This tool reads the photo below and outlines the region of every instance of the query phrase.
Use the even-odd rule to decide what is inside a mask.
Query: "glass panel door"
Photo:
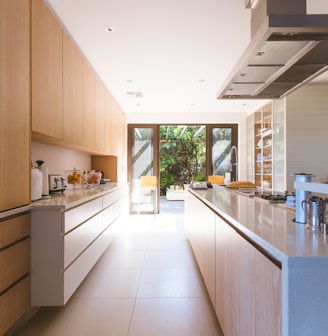
[[[230,180],[233,181],[238,180],[238,151],[237,147],[238,131],[238,125],[211,125],[208,133],[210,138],[209,139],[209,143],[211,146],[211,151],[208,151],[210,156],[209,162],[211,163],[208,168],[208,175],[218,175],[225,176],[225,173],[230,173]]]
[[[130,193],[130,213],[153,213],[158,212],[159,205],[158,198],[159,200],[158,194],[159,190],[157,181],[157,188],[142,191],[140,184],[140,176],[156,176],[158,181],[158,156],[157,152],[158,142],[158,135],[157,126],[153,125],[129,125],[128,128],[129,135],[128,140],[128,154]]]

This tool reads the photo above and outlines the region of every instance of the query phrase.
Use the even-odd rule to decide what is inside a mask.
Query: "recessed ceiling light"
[[[105,26],[105,31],[108,32],[114,32],[114,28],[111,26],[107,26],[106,28]]]

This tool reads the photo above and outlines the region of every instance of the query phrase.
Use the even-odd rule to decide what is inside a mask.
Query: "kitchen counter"
[[[230,251],[230,241],[226,241],[219,235],[223,227],[232,228],[229,232],[233,232],[247,243],[249,247],[253,247],[281,270],[281,289],[273,291],[274,298],[281,295],[281,306],[282,336],[294,336],[323,335],[327,333],[328,323],[326,316],[328,309],[328,292],[327,288],[328,270],[328,236],[320,232],[316,232],[306,229],[304,224],[294,222],[295,211],[256,197],[252,198],[239,194],[235,191],[219,185],[207,190],[187,190],[202,204],[219,219],[216,222],[216,235],[217,243],[216,252],[222,250],[222,244],[225,244],[223,250],[228,252],[216,256],[216,260],[227,260],[227,265],[231,265],[231,261],[224,258],[234,258]],[[253,276],[248,288],[245,282],[247,277],[240,276],[241,282],[248,293],[252,288],[259,292],[270,284],[274,287],[277,279],[273,277],[260,278],[264,270],[255,276],[253,268],[258,266],[252,264],[252,260],[245,257],[237,257],[244,262],[238,265],[237,272],[250,272]],[[190,221],[197,213],[198,206],[193,203],[192,209],[185,204]],[[221,281],[221,277],[226,278],[225,271],[217,270],[215,282],[218,287]],[[235,245],[235,253],[244,253],[241,245]],[[253,307],[252,296],[245,303],[244,307]],[[248,316],[245,308],[241,308],[240,316]],[[199,218],[197,225],[205,226],[204,219]],[[219,286],[216,290],[217,299],[220,292]],[[215,265],[219,267],[223,266],[225,261]],[[232,287],[232,293],[240,289]],[[238,300],[243,300],[238,293]],[[264,297],[258,299],[260,304]],[[200,248],[192,244],[193,248]],[[246,322],[251,319],[245,318]],[[205,218],[203,212],[201,217]],[[221,301],[217,304],[217,309]],[[223,323],[227,322],[223,318]]]
[[[75,190],[71,189],[66,189],[63,193],[59,192],[50,194],[50,198],[35,201],[28,205],[9,210],[8,211],[0,212],[0,219],[5,218],[35,209],[60,209],[67,210],[74,207],[106,194],[112,192],[125,185],[127,183],[115,182],[108,182],[105,184],[100,184],[97,188],[93,189],[88,189],[84,187],[80,189]]]
[[[328,266],[328,236],[320,232],[316,232],[306,229],[304,224],[295,223],[295,211],[283,207],[278,204],[272,204],[265,200],[255,197],[249,197],[239,194],[235,191],[222,186],[215,186],[207,190],[189,190],[194,194],[239,231],[270,254],[276,259],[289,265],[297,265],[301,260],[302,264],[309,262],[312,263],[312,258],[324,265]]]
[[[67,210],[82,204],[91,200],[102,196],[106,194],[114,191],[127,184],[126,183],[108,182],[106,184],[102,184],[98,186],[94,189],[88,189],[84,187],[75,190],[71,189],[67,189],[63,192],[52,193],[50,198],[46,199],[39,200],[31,203],[30,208],[31,210],[40,209],[60,209]]]

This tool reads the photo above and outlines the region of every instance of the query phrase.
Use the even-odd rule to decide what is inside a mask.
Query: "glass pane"
[[[154,175],[154,132],[153,128],[134,128],[134,134],[132,148],[132,211],[139,211],[139,192],[140,176],[150,176]],[[153,195],[149,194],[149,197],[153,197]],[[149,210],[154,212],[154,209]],[[145,201],[148,203],[148,200]]]
[[[237,148],[236,151],[236,156],[233,150],[233,157],[231,157],[232,141],[232,128],[212,128],[212,167],[213,175],[220,175],[224,176],[226,172],[233,172],[236,174],[237,154]],[[236,175],[235,176],[231,179],[236,179]]]

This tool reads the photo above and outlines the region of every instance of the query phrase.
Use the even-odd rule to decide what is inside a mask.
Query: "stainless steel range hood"
[[[252,9],[251,36],[251,42],[230,74],[218,94],[218,99],[265,99],[282,98],[296,89],[328,70],[328,14],[306,15],[306,0],[258,0]],[[250,0],[245,1],[249,4]]]

